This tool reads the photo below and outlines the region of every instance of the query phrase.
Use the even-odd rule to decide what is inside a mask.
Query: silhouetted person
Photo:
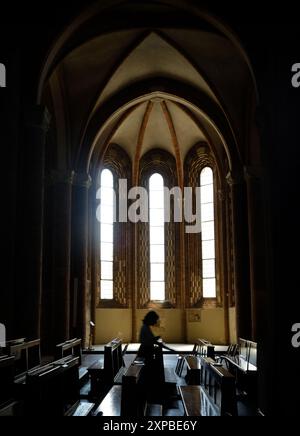
[[[139,341],[141,344],[139,352],[139,356],[144,358],[148,362],[153,359],[154,351],[154,345],[162,345],[158,343],[158,339],[160,339],[160,336],[155,336],[151,330],[151,326],[156,326],[159,320],[159,315],[154,311],[148,312],[143,321],[143,324],[140,331]]]
[[[153,401],[157,400],[161,400],[164,394],[164,369],[162,351],[162,347],[174,352],[160,340],[160,336],[155,336],[150,328],[157,325],[159,321],[159,315],[154,311],[149,311],[145,317],[140,331],[140,335],[139,339],[141,344],[138,355],[144,359],[145,365],[143,369],[143,375],[141,381],[145,389],[145,393],[147,400]]]

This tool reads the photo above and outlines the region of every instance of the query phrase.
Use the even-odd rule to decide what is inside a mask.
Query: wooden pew
[[[187,356],[185,357],[185,361],[187,369],[187,372],[185,378],[187,384],[190,385],[200,385],[201,377],[201,368],[200,361],[198,357],[199,356],[194,356],[190,355],[192,356]]]
[[[78,406],[79,402],[79,357],[68,356],[64,358],[30,371],[26,375],[26,392],[24,400],[25,402],[25,414],[31,416],[31,415],[54,416],[66,416]]]
[[[187,370],[186,379],[187,384],[200,384],[200,368],[199,357],[209,357],[213,359],[215,358],[215,346],[208,341],[204,339],[197,339],[194,345],[193,349],[192,354],[188,355],[179,355],[177,365],[175,371],[177,375],[181,377],[184,366],[186,365]]]
[[[88,368],[88,370],[91,380],[91,390],[90,395],[93,397],[98,397],[103,393],[107,392],[115,384],[121,384],[123,375],[125,370],[124,359],[123,361],[122,342],[120,339],[115,339],[105,345],[104,350],[104,363],[101,361],[96,362]]]
[[[201,357],[201,369],[202,373],[201,380],[201,386],[180,386],[179,390],[182,400],[186,416],[237,416],[237,406],[235,388],[235,380],[234,376],[221,366],[217,365],[211,358]]]
[[[81,340],[68,341],[68,343],[60,344],[57,348],[59,357],[66,355],[66,356],[47,365],[41,365],[41,359],[40,340],[30,341],[31,342],[19,341],[14,341],[8,344],[7,349],[11,356],[10,359],[14,363],[13,370],[13,390],[19,403],[23,405],[23,409],[17,414],[24,415],[34,415],[38,414],[48,416],[62,416],[76,413],[76,416],[89,412],[94,404],[86,405],[82,408],[80,407],[79,394],[79,366],[81,359]]]
[[[121,416],[136,416],[136,417],[145,415],[146,399],[144,391],[143,393],[143,388],[140,383],[142,373],[144,369],[144,365],[142,360],[136,360],[130,366],[125,373],[122,378],[121,408]]]
[[[237,386],[241,391],[246,393],[251,396],[256,397],[257,389],[257,343],[252,341],[239,338],[238,344],[238,348],[239,352],[236,356],[224,356],[229,371],[235,375],[236,379]]]
[[[215,357],[215,346],[213,345],[208,341],[204,339],[198,339],[195,344],[194,347],[194,354],[197,355],[214,359]]]
[[[55,359],[61,359],[70,355],[75,356],[79,358],[79,363],[81,366],[82,360],[82,341],[83,340],[75,338],[77,339],[68,340],[63,343],[56,345],[55,354]]]
[[[0,356],[3,355],[10,355],[10,348],[14,345],[19,345],[25,342],[26,338],[17,338],[19,339],[15,339],[7,341],[6,342],[4,347],[0,347]]]
[[[14,389],[14,357],[9,357],[4,355],[0,357],[0,416],[17,416],[21,415],[22,405],[21,403],[15,400]]]
[[[122,385],[114,385],[109,391],[95,412],[95,415],[110,416],[144,416],[145,408],[145,397],[140,385],[140,380],[144,365],[144,361],[140,358],[136,358],[130,366],[125,372],[122,377]]]
[[[36,340],[14,344],[10,346],[8,351],[10,356],[14,357],[15,378],[15,382],[19,383],[23,382],[27,372],[32,369],[39,367],[41,364],[41,354],[40,339],[36,339]]]
[[[143,382],[143,373],[146,369],[142,358],[137,357],[123,376],[122,382],[121,401],[121,416],[133,417],[132,416],[138,417],[147,416],[162,416],[163,408],[162,404],[156,403],[158,404],[149,403],[147,396],[148,392],[144,388],[148,389],[147,385],[145,386]],[[158,371],[153,373],[153,384],[156,389],[161,390],[162,397],[157,400],[163,402],[164,376],[161,372],[162,372],[160,359],[162,355],[162,350],[160,346],[160,350],[155,350],[156,357],[158,366],[153,370],[157,369]]]
[[[56,345],[55,350],[55,359],[62,359],[68,356],[78,357],[79,361],[79,378],[81,387],[88,382],[89,377],[88,368],[83,366],[82,365],[82,340],[77,338],[76,339],[72,339],[60,344]]]
[[[226,361],[241,372],[246,373],[257,372],[257,343],[245,339],[239,338],[238,349],[238,353],[235,357],[229,356],[225,357]]]
[[[134,361],[122,376],[122,385],[114,385],[109,391],[95,412],[96,415],[109,416],[123,416],[130,417],[153,416],[161,416],[163,408],[161,404],[152,404],[148,403],[149,386],[145,380],[145,370],[144,359],[140,357],[136,357]],[[162,355],[162,349],[159,345],[155,350],[155,364],[153,370],[153,385],[155,389],[158,387],[163,390],[164,376],[164,371]]]
[[[13,363],[12,369],[13,373],[13,387],[11,393],[15,401],[11,407],[5,411],[6,415],[11,415],[16,416],[23,415],[24,411],[24,404],[26,381],[26,375],[28,371],[41,365],[41,356],[40,341],[39,339],[26,342],[24,338],[17,339],[6,342],[5,350],[8,354]]]

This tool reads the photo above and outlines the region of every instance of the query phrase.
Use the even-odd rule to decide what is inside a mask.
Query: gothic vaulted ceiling
[[[161,78],[188,86],[196,94],[203,95],[201,110],[205,113],[207,100],[227,119],[238,142],[242,145],[248,128],[245,122],[248,108],[245,102],[249,101],[249,89],[253,89],[252,78],[247,64],[238,52],[236,46],[224,35],[210,29],[194,28],[190,29],[178,28],[149,29],[145,28],[129,28],[87,37],[75,47],[69,50],[52,71],[44,91],[44,97],[54,114],[58,147],[67,149],[71,160],[68,165],[72,166],[91,119],[105,106],[120,93],[131,89],[138,83]],[[205,119],[199,116],[197,121],[179,104],[163,96],[153,97],[153,94],[136,105],[116,126],[110,136],[110,140],[124,148],[132,159],[136,158],[137,148],[140,157],[152,148],[162,148],[175,155],[177,146],[182,162],[189,149],[197,142],[206,140],[208,128]],[[131,93],[128,91],[128,102]]]

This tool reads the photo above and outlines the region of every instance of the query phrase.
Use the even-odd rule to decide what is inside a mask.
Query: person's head
[[[149,326],[153,326],[156,325],[159,319],[159,315],[154,311],[149,311],[151,312],[148,312],[143,321],[144,324]]]

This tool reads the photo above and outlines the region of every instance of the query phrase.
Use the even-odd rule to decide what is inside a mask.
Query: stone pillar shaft
[[[62,172],[54,171],[51,175],[51,184],[53,215],[52,214],[53,226],[53,238],[54,256],[53,263],[54,267],[53,276],[54,306],[54,335],[55,343],[60,343],[70,339],[70,279],[71,257],[71,225],[72,185],[73,173],[69,174]]]
[[[264,319],[264,316],[259,316],[263,309],[265,312],[266,302],[266,294],[268,286],[267,282],[266,245],[266,238],[264,210],[262,180],[260,176],[263,173],[257,168],[245,168],[245,177],[247,185],[248,209],[249,235],[250,267],[251,300],[252,312],[252,339],[257,341],[258,337],[258,330],[263,330],[265,325],[258,326],[258,321]]]
[[[89,333],[90,310],[89,303],[90,298],[88,286],[88,217],[89,189],[91,185],[90,177],[86,174],[76,174],[74,177],[72,199],[72,274],[71,283],[73,300],[72,304],[73,320],[72,318],[73,336],[75,335],[82,338],[83,344],[87,344]]]
[[[242,337],[247,339],[251,338],[252,327],[251,324],[251,297],[249,283],[249,251],[248,234],[247,211],[247,195],[245,183],[241,180],[235,180],[231,178],[228,179],[231,189],[232,213],[234,264],[234,283],[236,308],[237,336]]]
[[[15,334],[20,334],[29,338],[39,338],[41,325],[42,276],[44,201],[45,146],[46,140],[46,136],[50,122],[50,117],[46,108],[40,106],[36,106],[25,114],[23,169],[23,181],[21,181],[22,203],[23,231],[21,237],[22,245],[19,249],[20,276],[17,285],[19,290],[17,311],[18,315],[18,322],[15,328]],[[22,190],[24,185],[27,191]]]

